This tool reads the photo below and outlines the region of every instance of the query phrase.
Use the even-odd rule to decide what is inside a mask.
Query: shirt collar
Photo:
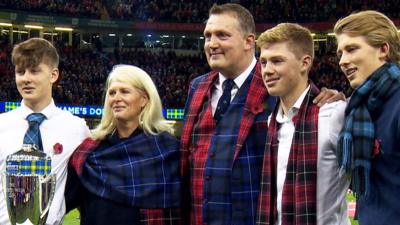
[[[234,79],[234,82],[237,88],[240,89],[240,88],[243,84],[252,71],[256,64],[257,61],[254,56],[253,59],[251,63],[243,73],[242,73]],[[220,73],[219,74],[219,80],[218,80],[216,85],[217,89],[223,90],[222,86],[223,82],[227,79],[225,76]]]
[[[282,123],[287,122],[287,121],[292,119],[297,113],[300,108],[303,101],[310,88],[310,85],[307,86],[309,87],[307,87],[296,101],[294,105],[288,110],[288,115],[284,115],[282,108],[283,107],[279,107],[278,110],[276,118],[276,120],[278,123]]]
[[[44,108],[40,113],[44,114],[45,115],[47,119],[49,119],[54,115],[55,111],[57,108],[55,105],[54,100],[52,99],[49,105]],[[23,101],[22,99],[20,108],[21,112],[20,114],[24,119],[30,114],[35,112],[24,103],[24,99]]]

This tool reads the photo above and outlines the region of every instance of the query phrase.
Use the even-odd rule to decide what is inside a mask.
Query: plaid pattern
[[[147,212],[143,220],[148,224],[179,224],[179,218],[180,196],[179,157],[179,142],[169,134],[165,133],[157,135],[147,135],[142,133],[131,138],[124,140],[110,148],[104,149],[98,148],[100,142],[89,139],[86,139],[77,149],[71,157],[70,163],[76,171],[83,186],[91,192],[103,198],[116,202],[145,209],[154,209],[142,212]],[[171,213],[166,215],[165,210]],[[164,214],[160,217],[162,211]],[[177,208],[173,210],[169,208]]]
[[[40,113],[31,113],[26,118],[29,124],[29,127],[25,134],[23,142],[25,144],[32,144],[37,146],[38,150],[43,151],[43,149],[40,131],[39,127],[46,117],[44,114]]]
[[[181,172],[186,186],[191,191],[184,202],[191,211],[190,224],[255,224],[255,215],[258,196],[262,158],[266,139],[267,119],[269,111],[268,105],[276,103],[275,98],[269,98],[260,76],[260,67],[258,63],[252,74],[238,92],[220,122],[216,125],[212,117],[210,102],[211,96],[211,90],[218,76],[218,72],[212,72],[196,79],[192,82],[185,112],[186,116],[182,136]]]
[[[316,224],[316,200],[318,141],[318,119],[319,107],[311,103],[312,99],[319,94],[319,90],[311,82],[311,88],[303,102],[296,117],[294,119],[295,131],[290,151],[287,167],[287,171],[282,196],[282,210],[281,208],[282,225],[311,225]],[[279,128],[276,120],[277,106],[271,118],[268,130],[268,134],[267,151],[264,157],[261,186],[261,192],[259,202],[257,220],[257,224],[263,224],[274,225],[277,219],[276,202],[277,191],[276,184],[278,140],[277,136]]]
[[[50,174],[51,172],[51,160],[49,159],[47,160],[8,160],[6,163],[6,170],[7,174],[11,174],[30,175],[36,174],[39,175]]]
[[[140,221],[142,225],[183,225],[182,217],[180,209],[140,209],[140,213],[141,217]]]
[[[365,82],[354,91],[345,112],[346,119],[344,128],[339,137],[338,148],[338,155],[339,165],[346,170],[346,172],[352,174],[351,186],[357,197],[362,196],[368,197],[369,193],[370,175],[371,161],[374,155],[373,150],[376,136],[375,129],[371,115],[382,107],[385,102],[400,86],[400,69],[398,65],[393,63],[386,63],[369,76]]]

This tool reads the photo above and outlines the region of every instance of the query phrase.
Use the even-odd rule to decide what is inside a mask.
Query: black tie
[[[216,120],[217,124],[226,111],[230,104],[231,98],[231,92],[234,85],[234,81],[232,79],[228,79],[223,82],[223,93],[218,102],[218,104],[214,115],[214,119]]]

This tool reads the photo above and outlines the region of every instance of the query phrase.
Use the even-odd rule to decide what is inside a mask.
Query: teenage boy
[[[0,115],[0,167],[3,172],[5,169],[5,160],[7,156],[20,150],[23,144],[34,144],[40,150],[49,155],[53,155],[52,160],[52,173],[56,174],[56,187],[54,198],[51,204],[46,224],[56,225],[61,224],[65,212],[64,193],[65,185],[67,174],[67,166],[69,158],[75,149],[89,134],[89,130],[84,120],[74,116],[70,112],[63,111],[55,106],[52,96],[52,86],[57,80],[59,76],[59,72],[58,68],[59,58],[57,51],[51,43],[44,39],[38,38],[32,38],[15,46],[12,52],[12,62],[15,67],[15,79],[17,88],[22,98],[21,107]],[[10,224],[6,206],[4,190],[2,185],[0,185],[0,224],[5,225]]]
[[[349,224],[347,213],[346,195],[349,183],[345,175],[340,173],[336,158],[336,146],[338,135],[341,130],[344,116],[345,102],[339,101],[324,105],[320,108],[311,102],[320,92],[316,86],[309,80],[308,76],[314,57],[314,48],[312,36],[309,30],[297,24],[283,23],[264,32],[257,40],[257,45],[261,48],[260,61],[263,81],[270,95],[279,97],[279,101],[269,119],[267,144],[264,157],[257,220],[257,224],[284,225],[316,225],[340,225]]]
[[[338,44],[337,53],[340,60],[339,64],[354,90],[345,112],[345,126],[340,136],[339,149],[340,165],[352,178],[352,189],[357,198],[357,210],[360,225],[386,225],[400,223],[400,149],[399,145],[400,135],[400,70],[399,66],[400,56],[400,41],[397,29],[393,22],[386,16],[376,11],[363,11],[348,16],[338,21],[334,28]]]

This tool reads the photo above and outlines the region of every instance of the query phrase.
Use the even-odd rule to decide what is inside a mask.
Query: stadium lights
[[[43,35],[47,35],[56,36],[59,34],[55,33],[50,33],[44,32]]]
[[[111,33],[109,34],[108,35],[108,36],[113,37],[117,36],[115,35],[117,34]]]
[[[199,39],[203,40],[204,38],[205,37],[200,37]]]
[[[329,33],[326,35],[331,36],[335,36],[335,33]]]
[[[55,27],[55,30],[60,31],[70,31],[68,32],[73,31],[73,28],[63,27],[62,27]]]
[[[12,27],[11,26],[13,25],[10,23],[6,23],[0,22],[0,26]]]
[[[316,34],[315,33],[311,33],[311,35],[313,38]]]
[[[185,38],[187,37],[184,35],[180,37]]]
[[[314,42],[318,42],[327,41],[327,39],[326,38],[322,38],[320,39],[313,39]]]
[[[27,31],[13,30],[13,33],[17,33],[26,34],[29,32]]]
[[[25,28],[36,29],[43,29],[43,26],[33,25],[24,25]]]
[[[129,33],[127,34],[126,35],[126,36],[131,37],[133,35]]]

